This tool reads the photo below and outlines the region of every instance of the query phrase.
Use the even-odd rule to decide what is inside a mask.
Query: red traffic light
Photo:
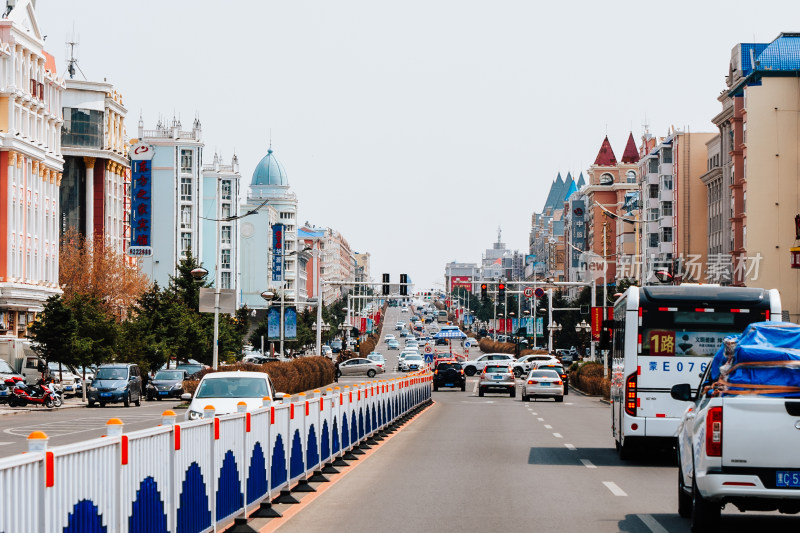
[[[502,291],[503,290],[505,290],[505,284],[501,283],[498,285],[498,289]]]
[[[485,284],[481,284],[480,288],[482,289],[480,290],[487,290],[488,288],[487,284],[483,283]]]

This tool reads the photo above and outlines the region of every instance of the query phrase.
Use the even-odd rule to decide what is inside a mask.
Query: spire
[[[578,180],[576,186],[578,190],[579,190],[585,186],[585,180],[582,172],[581,172]]]
[[[638,151],[636,147],[634,139],[632,133],[630,133],[622,158],[622,163],[628,163],[633,164],[638,163],[639,159]]]
[[[607,136],[606,136],[602,144],[596,159],[593,165],[602,166],[617,166],[617,161]]]

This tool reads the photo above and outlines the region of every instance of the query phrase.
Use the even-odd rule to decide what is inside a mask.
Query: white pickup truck
[[[722,506],[729,503],[741,510],[774,510],[792,514],[800,512],[800,395],[800,386],[790,384],[800,375],[800,350],[786,346],[772,352],[782,352],[783,359],[759,362],[735,360],[733,356],[727,361],[727,367],[709,365],[696,392],[686,383],[672,386],[671,397],[681,401],[693,401],[684,414],[678,429],[678,504],[680,517],[692,517],[692,531],[718,531]],[[736,371],[747,377],[746,382],[735,382]],[[785,373],[782,378],[775,378],[775,370]]]

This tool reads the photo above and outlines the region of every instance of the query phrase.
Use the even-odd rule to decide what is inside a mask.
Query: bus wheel
[[[625,443],[624,441],[621,443],[617,442],[617,449],[620,460],[628,460],[632,458],[633,452],[633,445],[629,442]]]

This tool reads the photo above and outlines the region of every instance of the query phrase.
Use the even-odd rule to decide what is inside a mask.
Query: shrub
[[[601,395],[607,399],[610,397],[610,383],[608,379],[604,377],[604,367],[602,363],[594,361],[582,362],[584,363],[576,362],[570,368],[570,383],[575,387],[587,394],[594,395]]]

